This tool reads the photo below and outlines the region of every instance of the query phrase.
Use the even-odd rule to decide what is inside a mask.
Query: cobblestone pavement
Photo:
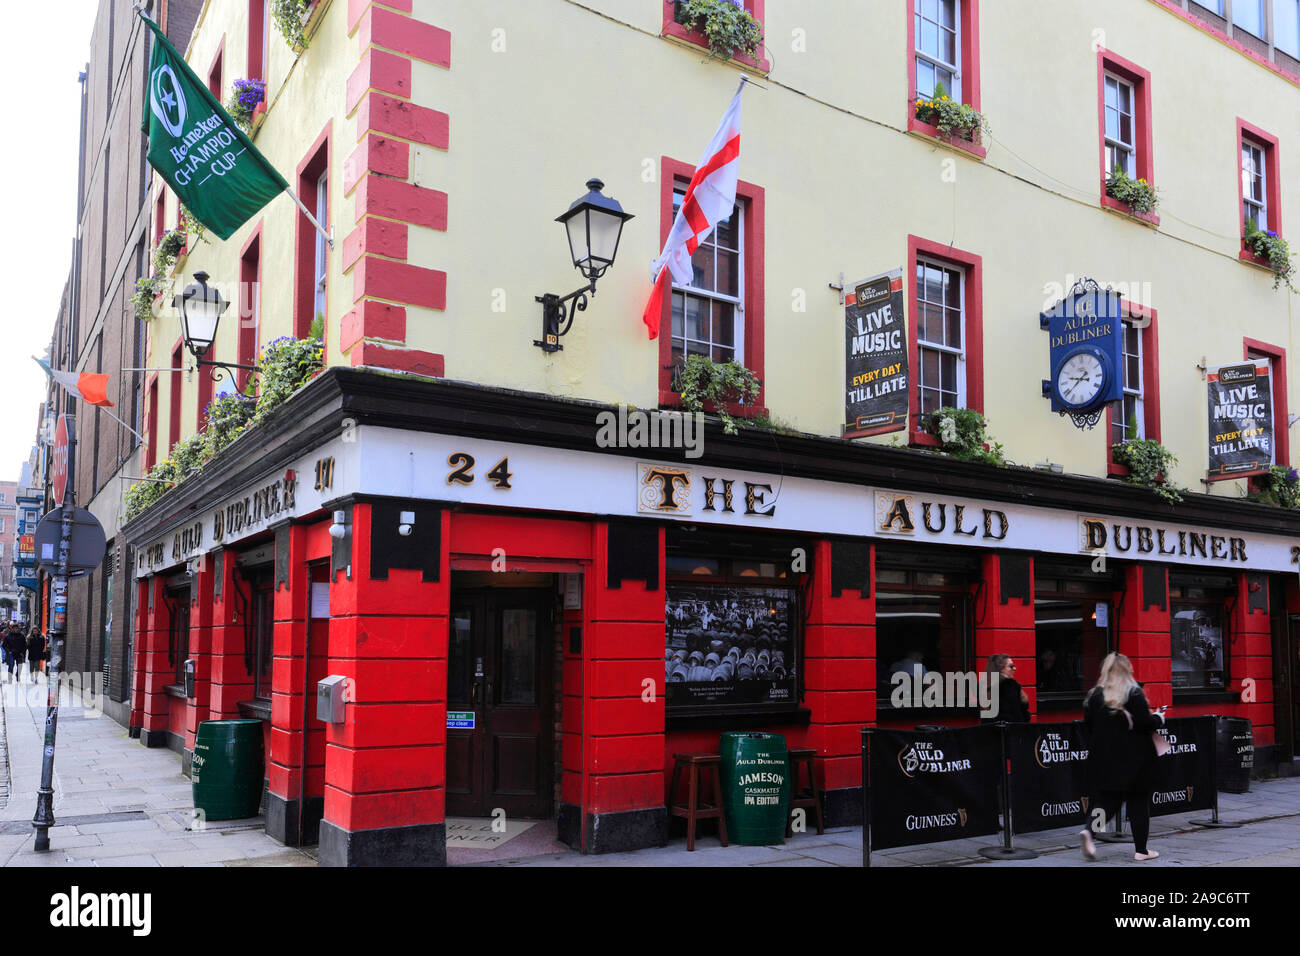
[[[167,749],[146,749],[119,724],[91,707],[64,705],[60,707],[54,777],[56,826],[50,829],[51,851],[34,853],[32,823],[40,777],[47,687],[42,676],[39,684],[0,683],[4,726],[4,757],[10,781],[7,801],[0,810],[0,866],[315,866],[311,855],[279,844],[265,834],[263,819],[215,822],[202,829],[192,829],[192,792],[189,780],[181,773],[179,755]]]

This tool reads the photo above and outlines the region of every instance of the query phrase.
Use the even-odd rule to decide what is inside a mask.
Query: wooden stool
[[[791,794],[790,807],[792,811],[796,808],[810,808],[814,810],[818,834],[824,834],[824,826],[819,787],[816,780],[814,767],[815,749],[789,749]],[[810,786],[809,790],[800,789],[800,769],[803,765],[807,767]],[[792,837],[791,820],[787,820],[786,835]]]
[[[670,816],[684,817],[687,822],[687,850],[694,851],[696,820],[717,818],[719,826],[719,835],[722,846],[728,846],[725,817],[722,808],[720,776],[720,754],[679,753],[674,755],[675,763],[669,798]],[[712,769],[713,785],[713,803],[700,802],[700,774],[702,769]],[[683,804],[677,802],[677,793],[680,777],[684,768],[688,774],[687,802]]]

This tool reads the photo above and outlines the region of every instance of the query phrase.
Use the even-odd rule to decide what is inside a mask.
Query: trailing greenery
[[[1148,488],[1159,496],[1172,503],[1180,502],[1186,489],[1178,486],[1170,480],[1169,476],[1178,459],[1167,449],[1156,440],[1131,438],[1111,446],[1115,463],[1126,467],[1129,472],[1126,482]]]
[[[1274,290],[1284,283],[1291,292],[1297,291],[1292,283],[1293,267],[1287,241],[1272,230],[1261,231],[1254,219],[1250,218],[1246,222],[1244,240],[1256,256],[1267,259],[1274,275]]]
[[[978,132],[991,133],[991,128],[987,119],[975,109],[951,99],[943,83],[936,82],[933,96],[929,98],[918,97],[915,103],[916,118],[937,128],[943,137],[950,139],[955,135],[974,143]]]
[[[703,412],[707,403],[712,406],[721,419],[726,434],[738,434],[737,420],[728,413],[727,402],[749,403],[757,400],[762,385],[754,372],[735,362],[716,363],[706,356],[688,355],[676,375],[677,388],[684,408],[691,412]]]
[[[1248,493],[1247,497],[1255,501],[1289,509],[1300,508],[1300,477],[1296,469],[1285,466],[1273,466],[1267,474],[1258,478],[1258,487]]]
[[[231,117],[246,133],[251,132],[252,119],[257,106],[264,101],[266,84],[261,79],[234,79],[231,95],[224,106]]]
[[[979,412],[972,409],[957,409],[949,407],[942,407],[924,419],[925,430],[940,440],[942,452],[956,458],[1000,466],[1006,466],[1002,443],[992,442],[986,431],[988,423]]]
[[[308,339],[321,339],[323,342],[324,334],[324,313],[317,311],[309,328],[308,335]]]
[[[136,318],[146,323],[153,319],[152,306],[156,297],[162,289],[165,279],[159,275],[137,278],[136,289],[130,299]]]
[[[181,225],[185,233],[196,241],[207,241],[203,239],[206,228],[184,205],[180,205],[179,209],[179,213]]]
[[[309,5],[309,0],[271,0],[271,13],[276,26],[288,45],[297,52],[302,52],[308,45],[303,29],[307,9]]]
[[[1129,206],[1134,213],[1147,214],[1155,210],[1159,203],[1158,189],[1142,178],[1134,180],[1117,164],[1106,181],[1105,190],[1107,195]]]
[[[321,371],[323,346],[320,339],[299,340],[282,338],[268,344],[261,357],[257,395],[251,394],[254,386],[251,379],[247,394],[226,393],[211,401],[205,410],[204,430],[177,443],[167,457],[154,466],[142,481],[131,486],[125,494],[124,520],[131,521],[174,487],[196,473],[250,427],[266,420],[276,408]]]
[[[762,25],[744,7],[728,0],[680,0],[676,5],[675,19],[678,23],[698,29],[708,40],[711,56],[722,59],[731,59],[738,51],[756,59],[763,40]]]
[[[153,271],[155,275],[164,275],[169,273],[179,254],[186,248],[186,235],[183,225],[166,232],[157,240],[152,256]]]
[[[1128,439],[1136,439],[1140,437],[1139,432],[1139,427],[1135,411],[1130,413],[1126,423],[1126,432],[1125,437]]]

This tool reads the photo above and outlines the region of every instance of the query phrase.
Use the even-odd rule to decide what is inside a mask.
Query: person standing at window
[[[994,654],[988,659],[987,668],[990,680],[997,674],[998,708],[994,715],[980,718],[982,723],[1008,722],[1014,723],[1030,722],[1027,694],[1015,678],[1016,664],[1009,654]]]
[[[1103,662],[1097,684],[1089,691],[1084,703],[1084,718],[1089,747],[1089,768],[1095,801],[1093,806],[1102,808],[1103,814],[1093,825],[1100,829],[1118,814],[1121,802],[1126,804],[1134,838],[1135,860],[1144,861],[1159,857],[1159,852],[1148,849],[1149,809],[1157,757],[1152,733],[1165,725],[1165,706],[1152,712],[1141,687],[1134,678],[1130,659],[1113,651]],[[1096,848],[1090,829],[1080,831],[1084,859],[1096,860]]]

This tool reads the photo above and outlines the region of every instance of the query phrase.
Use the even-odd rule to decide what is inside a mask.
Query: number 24
[[[471,471],[475,464],[473,456],[463,452],[455,452],[449,456],[447,462],[454,469],[447,477],[447,484],[471,485],[475,479]],[[502,458],[487,474],[487,478],[498,490],[508,490],[512,488],[510,481],[512,474],[509,470],[508,458]]]

